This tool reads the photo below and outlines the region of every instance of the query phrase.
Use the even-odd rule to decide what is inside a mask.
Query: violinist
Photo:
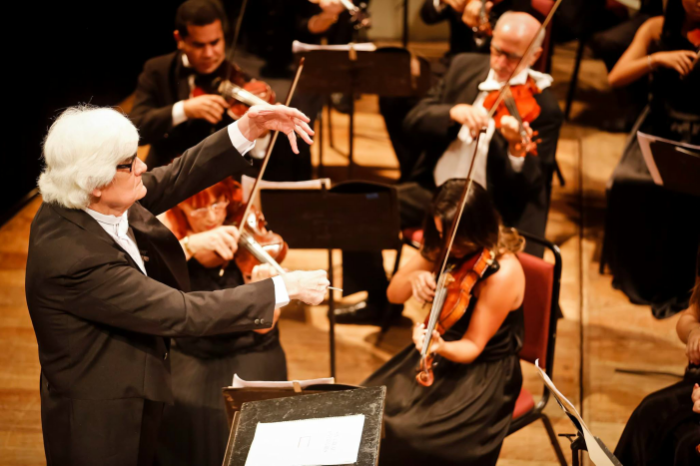
[[[652,17],[639,28],[632,43],[609,74],[609,81],[612,86],[625,86],[637,80],[649,80],[651,92],[647,109],[640,116],[608,185],[605,235],[602,260],[608,265],[613,275],[613,285],[625,292],[632,302],[651,305],[654,315],[661,318],[669,316],[686,308],[693,283],[693,254],[700,243],[700,216],[685,214],[697,211],[698,197],[677,192],[654,183],[636,136],[637,130],[677,142],[700,146],[700,65],[700,0],[669,0],[664,16]],[[647,238],[674,238],[655,242],[652,249]],[[637,233],[643,230],[646,238],[639,237]]]
[[[281,310],[276,308],[271,329],[245,331],[217,336],[175,338],[171,347],[171,365],[173,384],[174,405],[165,407],[157,456],[158,464],[187,466],[195,464],[203,466],[218,466],[222,464],[229,432],[221,388],[231,384],[233,373],[247,380],[287,380],[286,360],[276,325]],[[178,239],[188,261],[187,265],[192,291],[209,291],[229,289],[275,276],[275,271],[267,264],[254,267],[251,277],[246,277],[233,260],[238,250],[238,227],[226,225],[241,207],[237,199],[242,188],[233,178],[228,178],[182,202],[159,217]],[[223,259],[230,261],[225,270],[221,267]]]
[[[214,0],[188,0],[179,6],[176,13],[174,37],[177,43],[178,51],[148,60],[138,80],[133,108],[129,116],[139,130],[141,145],[150,144],[150,150],[145,161],[151,169],[168,163],[186,149],[198,143],[217,129],[229,124],[240,116],[226,99],[215,92],[216,84],[223,76],[241,86],[252,81],[253,90],[264,100],[274,104],[274,94],[264,82],[253,80],[225,58],[225,32],[227,28],[226,16],[220,4]],[[256,144],[250,155],[259,159],[264,153],[267,135]]]
[[[557,142],[563,117],[555,97],[548,88],[552,82],[551,76],[531,70],[530,66],[539,58],[544,31],[539,29],[540,23],[528,13],[506,12],[495,25],[489,56],[474,54],[465,54],[455,57],[443,80],[404,119],[404,131],[415,142],[425,149],[411,181],[399,189],[404,200],[402,218],[406,226],[418,225],[429,202],[431,192],[449,178],[466,175],[477,132],[484,126],[487,130],[480,140],[476,158],[474,179],[488,188],[504,223],[542,237],[545,232]],[[515,118],[507,113],[488,122],[486,114],[489,104],[515,69],[515,74],[510,81],[513,90],[525,90],[519,109],[530,141],[523,140]],[[522,57],[531,41],[539,33],[531,56]],[[533,248],[532,253],[541,254],[542,248]],[[537,141],[536,155],[530,150]]]
[[[515,254],[521,249],[524,241],[514,230],[504,228],[486,190],[477,183],[472,183],[448,262],[458,269],[462,263],[485,250],[493,254],[493,260],[471,291],[471,298],[463,316],[441,336],[436,330],[430,352],[436,354],[433,385],[423,386],[416,381],[416,369],[419,364],[425,336],[424,324],[416,324],[413,334],[413,342],[363,382],[364,386],[386,386],[385,433],[381,448],[380,465],[495,465],[503,440],[508,432],[515,403],[521,388],[522,378],[518,354],[522,345],[524,330],[522,306],[525,288],[524,272]],[[392,302],[403,303],[412,297],[420,302],[432,302],[436,289],[436,279],[432,272],[445,242],[445,232],[452,223],[465,185],[465,179],[451,179],[443,184],[434,198],[425,219],[424,242],[419,253],[402,266],[390,282],[387,295]]]

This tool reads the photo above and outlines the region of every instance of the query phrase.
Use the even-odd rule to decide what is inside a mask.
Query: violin
[[[280,264],[285,258],[288,251],[288,246],[281,236],[267,229],[267,225],[263,213],[255,205],[251,206],[247,219],[243,220],[246,205],[243,201],[243,190],[241,184],[235,181],[236,190],[230,204],[234,204],[233,211],[233,223],[240,226],[239,249],[234,257],[234,261],[245,278],[249,279],[255,266],[266,263],[276,269],[278,273],[285,273]]]
[[[485,248],[480,252],[472,255],[462,261],[461,265],[454,266],[445,271],[440,277],[441,282],[436,288],[440,291],[435,295],[432,306],[436,311],[432,309],[425,322],[426,328],[435,328],[442,335],[461,318],[469,307],[474,288],[494,261],[495,253]],[[431,386],[434,381],[433,368],[435,364],[434,356],[430,351],[431,339],[425,338],[421,354],[421,359],[416,378],[421,385]]]
[[[208,94],[217,94],[222,96],[230,105],[229,111],[232,117],[237,120],[243,116],[251,106],[265,104],[274,104],[276,100],[275,93],[267,83],[253,79],[249,79],[247,75],[233,63],[226,62],[215,72],[217,76],[199,76],[195,78],[195,85],[192,91],[192,97]]]
[[[489,13],[486,9],[486,1],[482,0],[479,15],[479,23],[475,26],[471,27],[476,41],[479,46],[488,38],[492,36],[493,34],[492,26],[490,20]]]
[[[522,144],[528,149],[527,153],[533,155],[537,155],[537,145],[541,140],[532,140],[524,126],[524,122],[532,123],[541,113],[541,109],[535,98],[541,91],[535,83],[532,77],[528,77],[526,83],[521,85],[509,86],[505,91],[500,104],[496,108],[493,116],[496,128],[500,130],[502,117],[506,115],[510,115],[514,117],[518,123],[519,132],[523,140]],[[489,111],[493,110],[495,104],[499,97],[500,91],[492,91],[485,99],[483,105]],[[538,133],[534,132],[533,137]]]
[[[459,226],[473,181],[472,174],[480,137],[486,130],[485,126],[477,135],[464,189],[457,207],[457,211],[450,226],[448,233],[444,236],[446,240],[441,252],[440,259],[436,263],[436,290],[429,316],[426,320],[426,331],[416,378],[417,382],[424,386],[430,386],[434,381],[435,358],[431,350],[433,332],[443,333],[458,321],[467,312],[474,287],[494,261],[494,252],[486,249],[462,261],[460,266],[448,268],[449,260]],[[534,36],[522,58],[506,81],[506,83],[494,98],[487,117],[492,118],[501,104],[505,100],[510,89],[509,82],[518,71],[523,59],[531,56],[537,36],[548,25],[562,0],[557,0],[551,9],[540,30]],[[514,105],[510,104],[513,112],[518,111],[517,101]]]

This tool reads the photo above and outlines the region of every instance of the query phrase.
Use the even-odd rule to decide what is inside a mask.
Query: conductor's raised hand
[[[287,135],[290,144],[295,154],[299,153],[295,132],[308,144],[312,144],[313,140],[311,138],[315,133],[309,126],[310,119],[299,110],[281,105],[255,105],[249,109],[247,113],[238,121],[238,128],[246,139],[253,141],[264,135],[266,131],[279,131]]]
[[[290,299],[297,299],[307,304],[313,305],[317,305],[322,302],[330,284],[327,278],[327,272],[323,270],[317,270],[315,271],[297,271],[286,273],[282,277],[289,295]]]

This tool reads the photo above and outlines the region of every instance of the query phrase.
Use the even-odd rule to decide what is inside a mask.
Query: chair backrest
[[[518,257],[525,273],[526,283],[523,307],[525,328],[525,335],[523,347],[520,353],[521,358],[533,363],[539,358],[541,367],[546,367],[548,362],[548,350],[550,342],[550,321],[553,310],[552,301],[552,294],[555,280],[554,271],[554,265],[539,258],[526,253],[519,253]]]

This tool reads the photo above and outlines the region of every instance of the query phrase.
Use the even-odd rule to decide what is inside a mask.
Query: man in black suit
[[[209,186],[244,169],[249,164],[241,157],[265,131],[279,130],[287,134],[296,152],[295,131],[310,143],[308,117],[286,106],[255,106],[237,122],[205,139],[171,164],[146,173],[146,165],[137,158],[138,131],[125,116],[110,108],[76,107],[68,109],[53,123],[44,143],[45,169],[38,182],[44,200],[31,225],[26,273],[26,300],[39,346],[42,425],[48,466],[152,465],[163,404],[173,401],[168,353],[170,337],[211,335],[271,327],[274,309],[294,298],[310,303],[320,303],[329,283],[324,271],[296,272],[223,291],[189,293],[189,277],[182,246],[156,216]]]
[[[138,80],[133,108],[129,116],[141,134],[140,145],[151,144],[146,162],[150,169],[164,165],[217,130],[231,123],[233,119],[228,111],[229,105],[224,98],[217,94],[192,95],[196,86],[206,88],[229,67],[234,66],[225,59],[225,44],[226,18],[219,3],[212,0],[189,0],[178,7],[176,15],[174,37],[177,43],[178,51],[148,60]]]
[[[540,91],[534,97],[540,108],[539,114],[526,129],[530,133],[537,131],[537,156],[527,154],[513,117],[506,115],[501,119],[501,129],[496,129],[493,119],[489,121],[483,104],[489,93],[499,90],[515,69],[531,41],[538,32],[540,23],[526,12],[507,12],[502,15],[494,30],[490,55],[476,54],[460,54],[454,58],[444,78],[404,119],[404,130],[411,143],[424,149],[410,181],[397,185],[402,228],[421,226],[436,187],[448,179],[466,177],[474,149],[476,135],[483,126],[488,130],[481,136],[474,166],[473,179],[488,189],[505,224],[544,238],[548,214],[557,143],[563,116],[556,99],[549,89],[552,80],[550,76],[528,68],[538,59],[542,49],[538,45],[529,57],[524,58],[521,66],[510,81],[511,86],[532,82]],[[374,253],[344,255],[344,289],[347,294],[368,289],[370,300],[359,307],[347,307],[338,314],[339,322],[374,321],[387,304],[384,295],[387,282],[365,279],[377,276],[367,272],[367,263],[381,264]],[[528,244],[525,251],[541,256],[544,248],[534,244]],[[542,33],[537,40],[541,43]]]

